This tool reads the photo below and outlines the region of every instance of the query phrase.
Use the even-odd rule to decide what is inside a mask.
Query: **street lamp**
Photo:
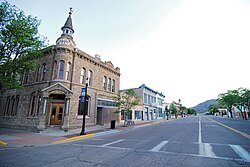
[[[178,100],[179,108],[180,111],[182,118],[183,116],[181,109],[182,103],[181,105],[181,100],[180,99]]]
[[[85,128],[85,118],[87,110],[88,103],[87,99],[87,95],[88,81],[88,77],[86,80],[85,88],[82,88],[81,95],[80,103],[82,103],[84,103],[83,117],[82,128],[80,135],[86,135]],[[80,104],[80,108],[81,110],[81,106],[83,105]]]

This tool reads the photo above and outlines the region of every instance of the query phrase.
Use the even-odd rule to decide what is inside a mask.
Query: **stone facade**
[[[101,61],[100,56],[93,57],[75,47],[72,35],[74,32],[70,13],[65,24],[62,28],[63,33],[58,39],[55,45],[42,50],[43,55],[35,60],[38,66],[36,70],[28,73],[22,79],[23,88],[17,89],[5,90],[0,97],[0,127],[7,127],[44,130],[47,126],[60,126],[66,131],[70,128],[74,128],[81,127],[83,119],[82,111],[79,104],[79,100],[82,88],[86,87],[86,83],[88,83],[88,94],[87,92],[88,107],[85,120],[87,125],[104,124],[108,124],[112,120],[120,121],[120,114],[116,113],[115,101],[111,100],[118,92],[120,88],[120,70],[117,66],[116,69],[110,61],[105,62]]]

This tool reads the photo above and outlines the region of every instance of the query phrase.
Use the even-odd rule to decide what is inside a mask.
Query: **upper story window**
[[[88,76],[88,81],[90,86],[92,86],[93,74],[94,73],[90,70],[89,69]]]
[[[80,79],[80,83],[83,84],[85,83],[86,75],[86,69],[85,68],[81,68]]]
[[[115,92],[115,80],[113,78],[112,83],[112,92]]]
[[[147,95],[148,94],[144,93],[144,103],[147,104]]]
[[[107,90],[107,78],[108,77],[104,76],[103,81],[103,89],[106,90]]]
[[[42,73],[41,80],[44,81],[46,74],[46,64],[45,63],[43,64]]]
[[[59,79],[63,79],[64,69],[64,62],[62,59],[59,63]]]
[[[38,65],[36,73],[36,76],[35,81],[37,82],[39,80],[40,70],[40,65]]]
[[[66,75],[65,76],[66,80],[70,80],[70,76],[71,66],[71,62],[68,62],[66,70]]]
[[[108,91],[111,91],[111,78],[109,78],[108,81]]]
[[[148,104],[151,104],[151,97],[152,96],[148,95]]]

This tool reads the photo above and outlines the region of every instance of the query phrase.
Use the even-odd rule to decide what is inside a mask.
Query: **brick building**
[[[28,72],[21,80],[23,88],[17,89],[5,90],[0,96],[0,126],[4,127],[45,130],[47,126],[59,126],[66,131],[70,128],[82,127],[83,114],[79,107],[79,98],[81,94],[81,88],[85,87],[86,82],[88,81],[88,92],[87,97],[88,103],[86,121],[86,125],[105,124],[110,123],[110,120],[116,119],[119,123],[120,118],[120,114],[115,113],[116,109],[115,105],[115,101],[112,100],[114,95],[116,95],[120,87],[120,68],[114,67],[111,61],[103,62],[97,54],[94,58],[77,48],[72,36],[74,32],[71,16],[71,11],[64,25],[61,29],[63,34],[57,39],[56,44],[42,50],[43,55],[35,60],[38,66],[36,70]]]

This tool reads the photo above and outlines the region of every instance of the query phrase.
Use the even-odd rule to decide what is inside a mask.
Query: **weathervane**
[[[69,8],[70,10],[69,14],[71,15],[73,11],[72,9],[74,8],[71,7]]]

